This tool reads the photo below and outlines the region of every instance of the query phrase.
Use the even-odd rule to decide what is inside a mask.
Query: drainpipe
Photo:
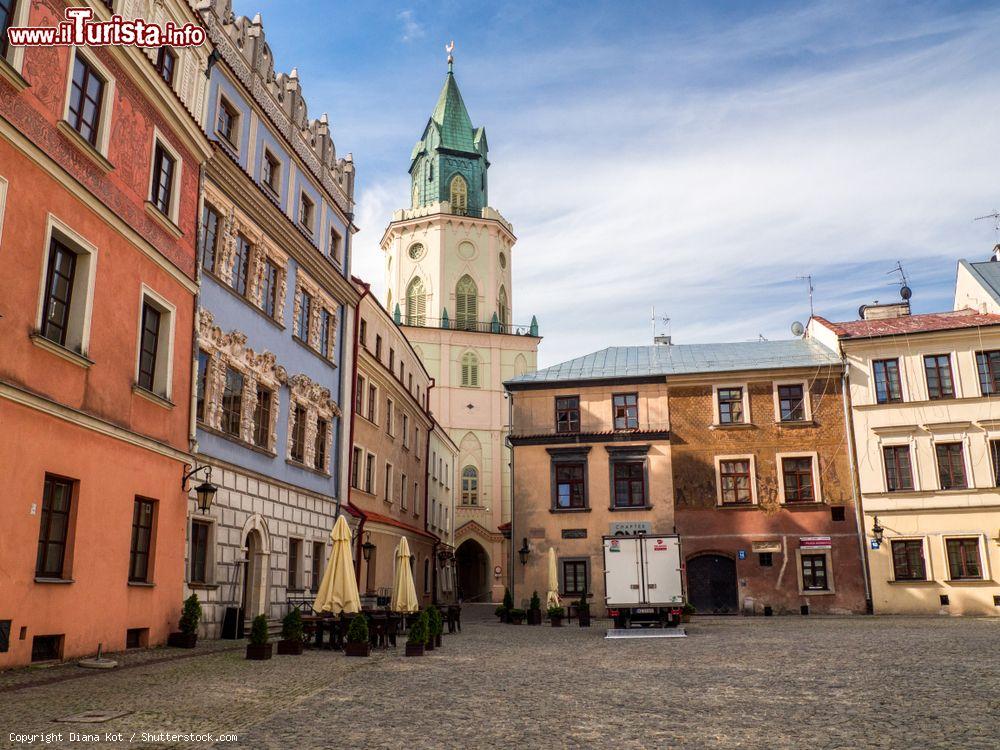
[[[857,533],[863,571],[863,579],[865,588],[866,608],[869,614],[873,613],[873,602],[872,598],[868,554],[865,542],[865,529],[862,505],[858,490],[857,458],[854,441],[853,418],[849,403],[849,383],[848,374],[849,362],[844,356],[842,375],[842,398],[849,453],[852,492],[858,529]]]
[[[431,451],[430,445],[432,433],[435,425],[435,421],[429,411],[430,393],[435,380],[431,377],[425,396],[428,407],[424,407],[418,403],[418,407],[422,408],[430,423],[426,438],[424,464],[424,500],[423,504],[424,530],[430,535],[428,511],[429,507],[429,486]],[[437,563],[437,555],[440,538],[436,534],[432,535],[435,539],[432,550],[431,570],[432,574],[431,589],[431,597],[432,603],[437,604],[437,582],[438,578]]]
[[[514,577],[514,550],[516,535],[515,531],[514,496],[514,448],[511,440],[512,422],[512,411],[513,393],[505,387],[505,392],[508,402],[508,434],[506,438],[506,442],[510,450],[510,520],[509,561],[508,567],[511,595],[516,605]]]

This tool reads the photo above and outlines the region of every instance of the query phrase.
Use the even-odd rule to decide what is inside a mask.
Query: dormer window
[[[308,232],[312,233],[313,229],[314,211],[314,205],[311,199],[303,192],[300,197],[299,216],[298,220],[301,227]]]

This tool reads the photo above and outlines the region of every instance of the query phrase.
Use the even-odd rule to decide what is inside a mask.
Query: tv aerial
[[[796,276],[797,280],[805,280],[807,281],[810,309],[810,317],[814,317],[814,308],[813,299],[814,287],[811,274],[810,274]]]
[[[891,285],[899,284],[900,288],[900,296],[904,301],[908,301],[912,296],[912,289],[909,287],[907,278],[900,261],[897,261],[896,266],[885,275],[899,274],[899,280],[892,283]]]

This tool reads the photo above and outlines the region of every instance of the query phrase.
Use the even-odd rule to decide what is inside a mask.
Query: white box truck
[[[633,536],[603,536],[603,548],[606,602],[609,617],[614,619],[616,628],[643,626],[675,627],[679,623],[684,600],[679,536],[674,534],[664,535],[645,534]]]

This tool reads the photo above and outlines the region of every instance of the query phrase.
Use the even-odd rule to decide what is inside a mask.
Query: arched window
[[[456,286],[456,328],[467,330],[475,330],[478,319],[478,292],[477,285],[470,276],[464,275],[458,282]]]
[[[457,174],[451,179],[450,186],[450,203],[453,214],[466,215],[468,208],[468,188],[465,180],[461,175]]]
[[[510,313],[509,304],[505,288],[501,286],[498,294],[497,311],[499,321],[504,333],[510,324]]]
[[[419,277],[415,277],[410,283],[407,289],[406,300],[406,324],[412,326],[420,326],[422,327],[426,325],[426,294],[424,284]]]
[[[386,308],[390,315],[392,314],[392,308],[393,298],[391,288],[387,293],[387,299]]]
[[[461,503],[464,505],[478,505],[478,470],[473,466],[470,465],[463,468],[462,475],[462,486]]]
[[[419,187],[416,180],[413,185],[412,192],[412,203],[411,208],[417,208],[419,204]]]
[[[478,388],[480,384],[479,379],[479,358],[475,353],[470,351],[465,353],[462,357],[461,362],[461,386],[464,387]]]

